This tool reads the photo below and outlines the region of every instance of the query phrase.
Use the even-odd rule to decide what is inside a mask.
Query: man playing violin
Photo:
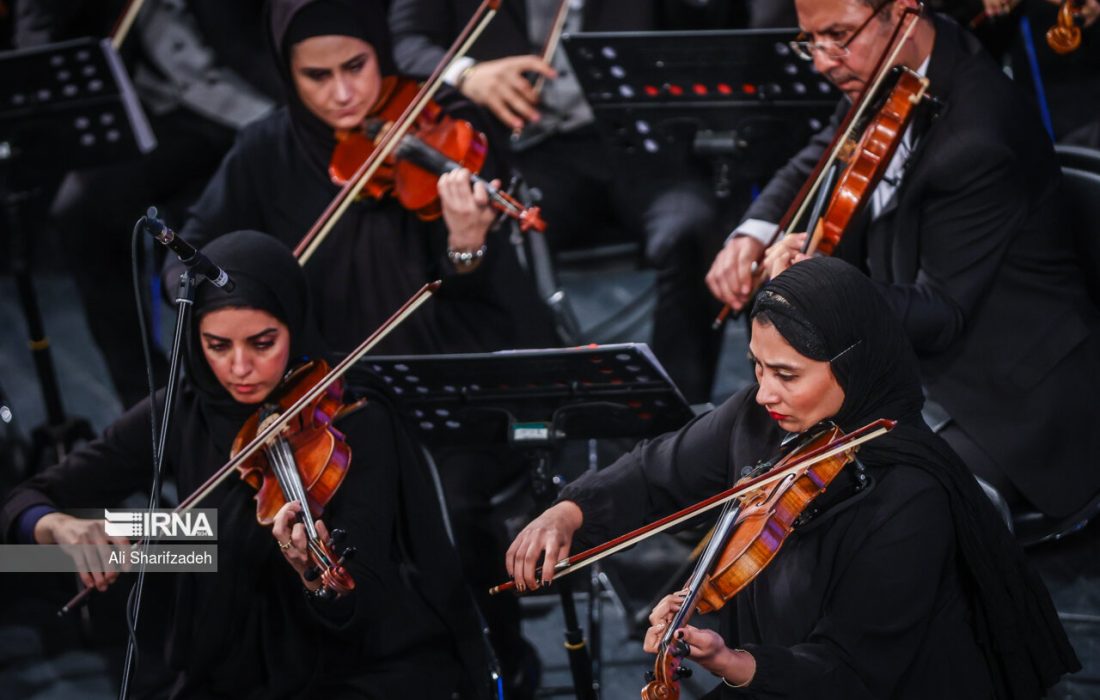
[[[848,229],[834,254],[864,269],[898,316],[920,359],[930,420],[975,473],[996,487],[1010,503],[1028,502],[1050,516],[1072,514],[1100,490],[1100,471],[1085,467],[1100,444],[1100,434],[1091,428],[1089,400],[1100,388],[1100,314],[1090,301],[1073,229],[1065,220],[1058,167],[1049,141],[1031,104],[968,33],[944,17],[923,15],[896,61],[929,78],[931,99],[920,105],[881,181]],[[778,221],[827,147],[841,117],[866,86],[904,11],[918,9],[917,0],[799,0],[796,4],[803,36],[791,47],[847,94],[832,123],[776,174],[727,241],[706,277],[714,296],[740,310],[748,304],[756,273],[772,277],[801,259],[805,234],[788,236],[764,251]]]
[[[1046,592],[994,508],[959,459],[921,420],[922,393],[916,360],[895,315],[869,279],[844,261],[821,257],[795,266],[773,279],[757,297],[752,310],[750,350],[757,382],[676,432],[645,441],[608,468],[584,475],[564,488],[559,501],[523,529],[508,551],[506,564],[520,590],[539,588],[554,580],[553,564],[580,550],[578,542],[593,546],[725,490],[767,459],[772,465],[788,439],[797,441],[827,422],[847,433],[883,417],[898,422],[889,433],[869,441],[797,518],[774,559],[722,608],[720,633],[686,625],[670,637],[686,645],[679,651],[722,679],[710,696],[844,699],[1038,697],[1063,673],[1079,668]],[[673,594],[656,606],[646,638],[646,650],[654,653],[683,597]],[[766,528],[768,538],[784,536]]]
[[[423,698],[487,697],[488,662],[478,614],[461,578],[453,573],[459,562],[448,538],[432,478],[417,447],[384,396],[368,390],[365,406],[336,417],[335,423],[352,455],[341,483],[315,524],[323,540],[333,527],[347,531],[341,546],[358,550],[345,564],[355,588],[339,597],[320,597],[322,581],[311,575],[300,502],[291,500],[278,510],[271,529],[258,524],[256,489],[232,474],[196,506],[217,509],[217,572],[177,572],[168,579],[151,575],[144,607],[169,612],[168,629],[161,632],[144,613],[139,633],[143,641],[164,639],[174,698],[211,697],[301,698],[306,697]],[[194,493],[230,456],[230,449],[247,418],[282,387],[286,372],[325,350],[314,329],[305,275],[289,250],[269,235],[245,230],[222,236],[203,248],[237,283],[231,294],[205,283],[198,287],[184,352],[186,374],[177,393],[165,455],[165,477],[173,480],[181,497]],[[98,438],[14,489],[0,506],[0,535],[5,541],[69,546],[85,584],[104,591],[119,575],[103,559],[108,545],[127,546],[125,539],[107,537],[102,520],[79,519],[62,511],[67,508],[113,508],[128,495],[150,488],[152,457],[149,438],[152,403],[148,398],[127,412]]]

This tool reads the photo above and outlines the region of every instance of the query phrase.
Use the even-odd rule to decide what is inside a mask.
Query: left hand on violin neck
[[[482,183],[472,184],[469,170],[461,168],[445,174],[439,178],[438,188],[443,218],[448,230],[448,249],[460,252],[464,251],[473,252],[478,250],[484,245],[488,231],[497,214],[489,205],[488,191]],[[492,185],[499,188],[499,180],[494,180]]]
[[[304,508],[296,501],[291,501],[282,506],[275,517],[272,529],[272,534],[289,565],[298,573],[306,589],[312,591],[321,588],[323,584],[318,578],[308,579],[305,574],[314,566],[309,554],[305,527],[298,519]],[[327,528],[321,520],[316,520],[315,524],[321,540],[328,541],[330,537]]]

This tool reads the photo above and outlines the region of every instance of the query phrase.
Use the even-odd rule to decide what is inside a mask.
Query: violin
[[[295,499],[310,511],[310,518],[322,508],[336,491],[350,462],[350,451],[339,432],[330,426],[343,413],[339,381],[348,370],[426,302],[442,286],[439,280],[423,286],[388,319],[330,371],[323,363],[307,365],[290,373],[261,409],[261,414],[250,418],[234,440],[231,458],[173,510],[178,514],[194,509],[233,473],[257,487],[257,519],[270,523],[281,504]],[[316,575],[320,576],[330,596],[352,589],[354,583],[342,568],[342,562],[353,553],[345,549],[338,557],[333,554],[334,541],[322,542],[315,531],[309,547]],[[87,586],[59,609],[58,615],[63,616],[83,603],[95,588]],[[282,492],[282,502],[274,493],[274,484],[293,490],[297,476],[299,490]],[[304,470],[298,474],[298,448],[309,461]],[[269,467],[280,472],[270,484],[262,479]],[[294,452],[295,465],[287,461],[288,452]],[[145,543],[139,539],[131,546],[136,549]],[[334,530],[332,540],[339,540],[340,536]],[[264,461],[257,461],[262,450]]]
[[[889,165],[917,106],[926,96],[929,80],[908,68],[894,65],[901,50],[918,24],[920,9],[906,9],[877,64],[872,79],[850,109],[828,148],[782,218],[766,249],[786,235],[806,217],[811,234],[801,252],[831,254],[850,224],[866,205]],[[717,330],[731,313],[732,306],[725,304],[711,326]],[[762,274],[755,279],[755,289],[760,287],[764,281]]]
[[[320,597],[341,597],[355,588],[355,582],[342,564],[354,554],[354,548],[345,548],[337,555],[333,549],[345,534],[340,530],[333,530],[329,540],[322,540],[314,522],[340,487],[351,464],[351,451],[343,434],[333,426],[334,421],[354,405],[343,402],[343,383],[336,380],[292,418],[283,430],[264,444],[263,448],[235,466],[240,478],[256,490],[257,522],[264,527],[271,527],[280,508],[288,502],[296,500],[303,505],[302,522],[313,567],[304,574],[307,580],[321,579]],[[300,399],[308,389],[319,384],[330,371],[324,360],[313,360],[290,370],[279,385],[242,427],[235,439],[231,451],[233,457],[256,436],[262,426],[270,422]]]
[[[787,471],[781,481],[763,488],[754,488],[726,505],[686,587],[685,599],[660,640],[653,670],[646,675],[647,683],[641,694],[643,700],[673,700],[679,697],[679,679],[691,676],[691,671],[681,664],[687,654],[684,643],[674,637],[676,631],[687,624],[693,613],[705,614],[720,609],[743,589],[773,561],[801,515],[855,457],[855,449],[843,451],[812,464],[793,469],[786,469],[804,454],[834,442],[844,434],[835,425],[813,434],[772,467],[772,471]]]
[[[467,121],[448,116],[436,102],[429,101],[390,157],[385,159],[373,178],[366,183],[362,193],[378,199],[391,194],[405,207],[427,221],[438,219],[442,213],[437,187],[438,176],[461,167],[471,171],[471,181],[485,185],[493,208],[518,221],[522,231],[533,229],[542,233],[546,227],[537,207],[526,207],[508,194],[477,175],[483,166],[487,155],[487,138]],[[329,174],[335,184],[346,185],[375,149],[377,142],[416,97],[419,87],[414,81],[393,76],[385,76],[378,104],[359,130],[336,132],[337,142],[329,167]]]
[[[1046,33],[1045,38],[1050,48],[1056,53],[1064,55],[1073,52],[1080,47],[1082,40],[1081,26],[1084,20],[1082,10],[1084,5],[1083,0],[1063,0],[1059,7],[1056,22]]]

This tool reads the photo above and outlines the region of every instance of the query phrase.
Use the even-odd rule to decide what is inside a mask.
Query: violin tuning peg
[[[357,551],[355,547],[347,547],[342,551],[340,555],[341,559],[341,563],[354,557]]]
[[[675,676],[677,680],[689,678],[693,675],[693,669],[687,667],[681,666],[675,671]]]
[[[337,544],[343,541],[346,537],[346,530],[337,528],[339,529],[333,529],[330,533],[330,541]]]
[[[651,670],[647,670],[644,675],[646,683],[654,682],[656,678],[655,673]]]

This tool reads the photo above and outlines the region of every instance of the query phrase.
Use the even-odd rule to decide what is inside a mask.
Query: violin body
[[[417,95],[418,85],[411,80],[388,76],[384,80],[378,105],[359,130],[337,132],[337,144],[330,163],[329,174],[335,184],[342,185],[349,181],[374,150],[377,143],[389,127],[404,111]],[[362,189],[365,194],[378,199],[392,194],[407,209],[414,212],[423,220],[439,219],[441,211],[436,184],[440,173],[424,168],[412,159],[402,157],[399,149],[385,160],[374,177]],[[488,150],[486,136],[475,130],[469,122],[448,116],[436,102],[429,102],[417,117],[406,138],[414,138],[473,173],[478,173],[484,165]]]
[[[289,501],[300,500],[309,512],[303,515],[308,545],[316,576],[321,578],[324,590],[338,596],[354,590],[355,582],[342,564],[353,550],[349,549],[338,555],[333,550],[333,542],[320,540],[313,525],[342,483],[351,463],[351,451],[343,434],[333,427],[332,422],[345,408],[342,382],[334,381],[305,408],[295,415],[286,426],[262,448],[236,466],[240,478],[256,489],[257,521],[265,527],[271,527],[279,510]],[[330,371],[326,362],[319,360],[309,362],[288,372],[281,385],[246,422],[236,437],[231,451],[234,456],[270,423],[325,379]]]
[[[767,490],[748,494],[742,501],[742,509],[737,526],[708,578],[701,587],[696,610],[702,615],[719,609],[753,580],[775,557],[793,528],[796,520],[853,458],[852,452],[843,452],[816,464],[802,474],[791,474]],[[781,469],[794,458],[804,452],[829,443],[841,436],[840,429],[833,427],[777,464],[776,468]]]
[[[331,425],[333,418],[343,407],[341,382],[335,382],[316,402],[291,420],[282,437],[292,448],[302,481],[308,492],[309,510],[316,519],[342,483],[351,461],[351,451],[342,434]],[[274,404],[250,416],[235,438],[231,452],[232,456],[254,438],[268,420],[293,404],[328,373],[329,368],[324,361],[313,361],[290,371],[284,379],[282,390],[277,389],[265,404]],[[240,478],[257,490],[257,521],[264,526],[271,526],[276,513],[287,501],[276,479],[270,478],[273,472],[269,450],[261,450],[237,466]]]
[[[816,250],[826,255],[832,255],[848,226],[864,207],[892,160],[916,107],[924,97],[929,83],[927,79],[906,68],[895,67],[896,81],[873,117],[863,129],[858,145],[850,143],[846,149],[847,166],[840,177],[814,237],[817,241]]]

